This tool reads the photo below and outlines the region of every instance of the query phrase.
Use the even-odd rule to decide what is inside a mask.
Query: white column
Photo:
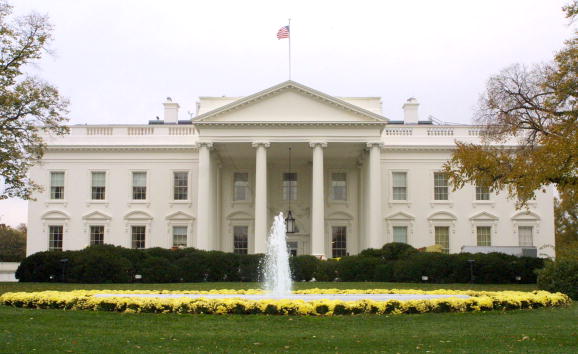
[[[381,149],[382,143],[367,143],[369,150],[369,183],[368,190],[369,199],[368,208],[366,211],[368,214],[368,224],[366,228],[368,246],[372,248],[382,248],[384,241],[382,226],[382,204],[381,181]]]
[[[267,142],[255,142],[251,145],[256,149],[256,166],[255,189],[255,218],[254,241],[254,253],[266,253],[268,228],[267,227],[268,223],[267,206],[267,149],[271,145]]]
[[[210,241],[211,237],[216,237],[216,235],[210,235],[212,229],[211,224],[213,198],[211,196],[211,182],[210,178],[211,174],[211,162],[210,151],[213,145],[209,142],[200,142],[198,145],[198,193],[197,214],[196,241],[195,248],[209,251],[211,243]]]
[[[312,182],[312,195],[311,232],[311,245],[312,255],[321,258],[325,258],[325,232],[324,227],[325,223],[324,210],[324,163],[323,150],[327,145],[327,143],[319,142],[313,142],[309,144],[313,151]]]

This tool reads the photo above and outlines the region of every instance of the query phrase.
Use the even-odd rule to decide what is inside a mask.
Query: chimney
[[[165,103],[163,103],[164,107],[164,123],[167,124],[177,124],[178,122],[178,116],[179,104],[172,101],[171,97],[167,97],[167,99]]]
[[[402,107],[404,111],[404,124],[418,124],[419,117],[418,116],[418,110],[419,104],[416,98],[410,97]]]

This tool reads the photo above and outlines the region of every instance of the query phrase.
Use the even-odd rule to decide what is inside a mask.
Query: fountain
[[[281,298],[291,295],[291,273],[289,265],[289,256],[286,241],[286,227],[283,213],[279,213],[275,218],[267,242],[267,253],[261,268],[261,273],[263,277],[263,283],[264,287],[272,296]]]

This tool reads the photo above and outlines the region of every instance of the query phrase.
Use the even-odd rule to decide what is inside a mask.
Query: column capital
[[[262,146],[266,148],[269,148],[270,146],[270,142],[264,141],[256,141],[252,142],[252,148],[258,148],[256,147]]]
[[[323,141],[310,141],[309,144],[310,148],[315,148],[316,146],[320,146],[322,148],[326,148],[327,146],[327,142]]]
[[[367,142],[366,145],[369,148],[371,148],[375,146],[379,147],[380,149],[383,148],[384,145],[383,142]]]
[[[212,149],[213,147],[213,142],[203,141],[201,142],[197,142],[197,148],[205,147],[209,149]]]

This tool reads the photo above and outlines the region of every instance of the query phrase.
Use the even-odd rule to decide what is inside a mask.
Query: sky
[[[276,32],[291,19],[291,46],[292,80],[334,96],[381,96],[384,115],[392,120],[402,120],[402,105],[408,97],[416,97],[420,103],[420,117],[425,120],[429,115],[446,122],[471,123],[477,101],[489,78],[515,62],[530,65],[549,61],[573,32],[560,8],[569,0],[474,0],[336,1],[275,1],[233,1],[59,0],[12,0],[15,14],[24,15],[33,11],[47,15],[54,27],[54,39],[50,46],[51,54],[28,68],[28,72],[54,84],[70,102],[70,124],[142,124],[163,114],[162,103],[168,96],[181,105],[180,119],[187,119],[189,112],[194,115],[198,96],[245,96],[288,80],[288,39],[276,39]],[[15,225],[26,221],[26,201],[0,201],[0,223]]]

